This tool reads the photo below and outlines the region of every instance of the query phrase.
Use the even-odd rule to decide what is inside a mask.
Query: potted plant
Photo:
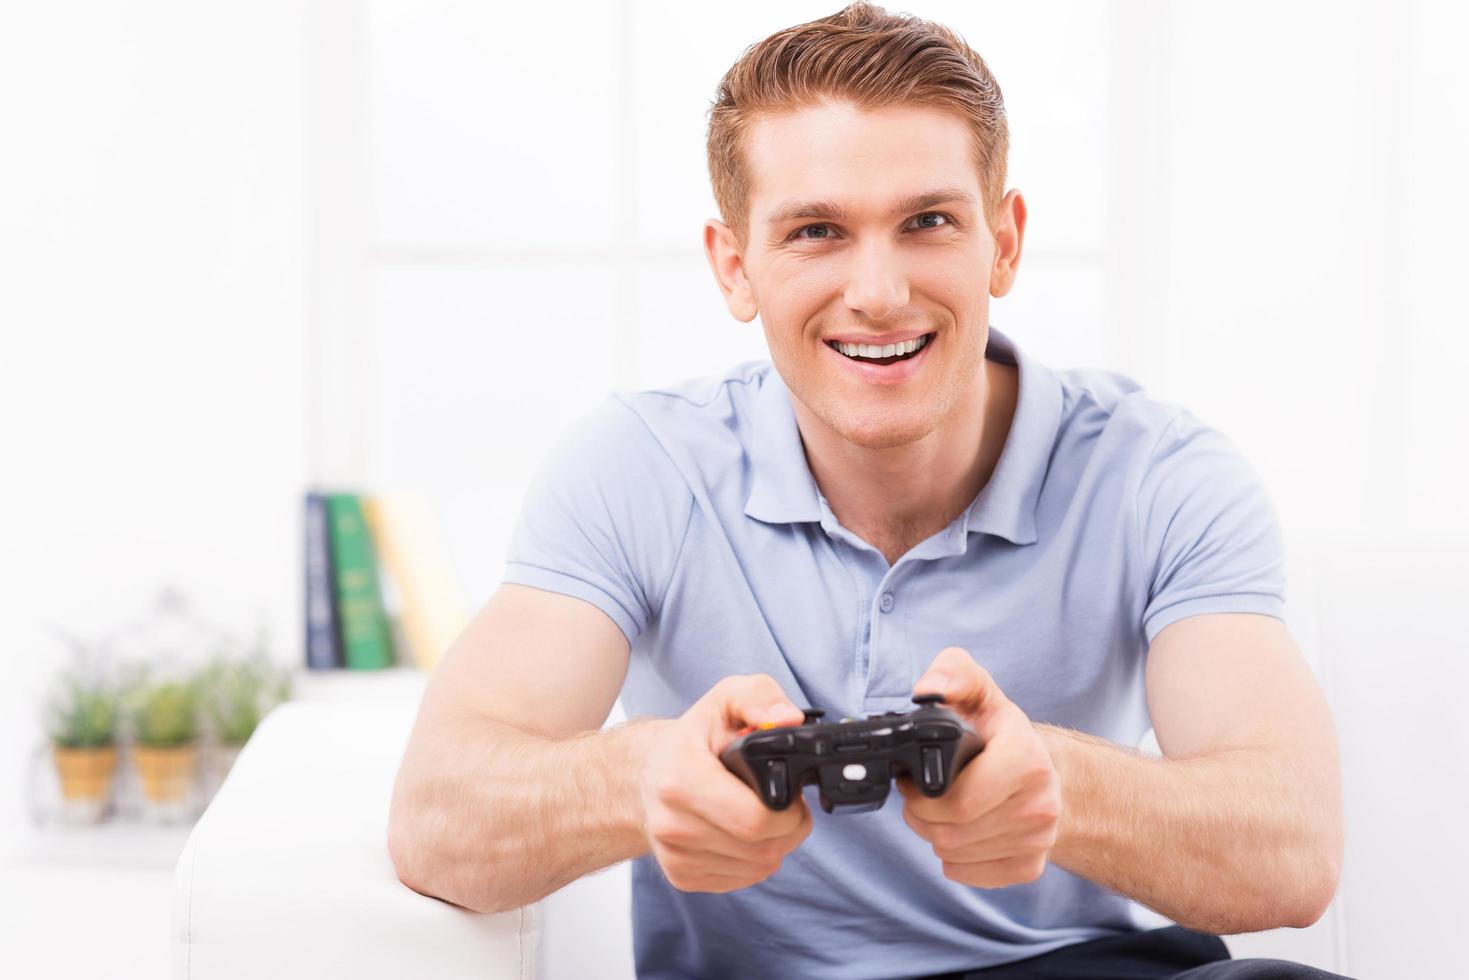
[[[117,759],[116,740],[119,695],[114,685],[103,675],[81,660],[59,677],[49,704],[47,725],[52,757],[60,783],[64,813],[73,819],[95,821],[101,818],[109,803]]]
[[[157,815],[182,815],[197,766],[195,745],[198,729],[199,685],[197,678],[143,679],[129,694],[128,701],[133,737],[131,757],[150,809]]]
[[[272,663],[263,645],[258,645],[250,654],[243,656],[217,655],[202,673],[201,694],[205,720],[215,740],[212,786],[217,788],[263,717],[291,694],[290,672]]]

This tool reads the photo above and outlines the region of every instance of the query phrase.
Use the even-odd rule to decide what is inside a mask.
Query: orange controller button
[[[742,737],[758,730],[768,730],[779,726],[772,722],[766,722],[756,726],[745,726],[736,733],[736,737]]]

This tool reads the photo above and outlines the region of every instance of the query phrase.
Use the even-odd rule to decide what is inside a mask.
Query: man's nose
[[[907,278],[896,255],[880,244],[874,243],[856,249],[844,299],[850,309],[862,312],[871,320],[880,321],[909,303]]]

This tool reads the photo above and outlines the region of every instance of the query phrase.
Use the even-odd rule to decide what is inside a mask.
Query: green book
[[[350,669],[378,669],[391,666],[393,661],[390,627],[381,596],[375,552],[369,530],[365,522],[360,498],[356,494],[335,493],[327,495],[336,602],[338,610],[345,666]]]

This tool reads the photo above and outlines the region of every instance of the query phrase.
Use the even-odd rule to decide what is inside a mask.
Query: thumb
[[[978,717],[991,714],[1008,700],[988,672],[976,662],[968,652],[959,647],[949,647],[940,652],[914,686],[914,695],[941,694],[947,706],[956,711]]]

